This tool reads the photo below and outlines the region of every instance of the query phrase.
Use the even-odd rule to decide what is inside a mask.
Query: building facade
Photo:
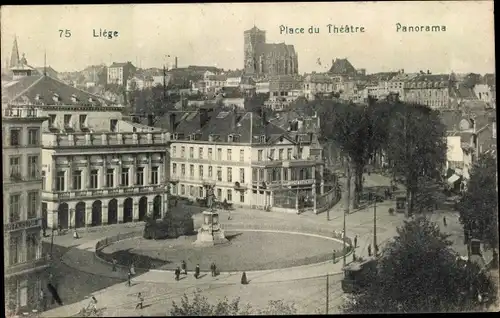
[[[49,228],[77,228],[143,220],[146,214],[159,218],[166,210],[166,181],[168,162],[167,150],[170,136],[164,131],[122,120],[122,106],[73,87],[47,76],[38,77],[30,75],[9,86],[5,92],[11,103],[26,106],[37,106],[48,119],[42,126],[42,167],[40,172],[42,181],[42,215]]]
[[[251,74],[256,76],[273,75],[277,75],[298,74],[298,56],[293,45],[287,45],[283,43],[276,44],[266,43],[266,38],[265,31],[261,30],[254,26],[253,28],[244,32],[244,70],[246,74]]]
[[[131,62],[119,63],[114,62],[111,66],[108,67],[107,72],[107,84],[115,84],[126,87],[128,79],[136,72],[136,68]]]
[[[5,300],[7,317],[37,308],[40,292],[46,285],[46,270],[49,266],[49,262],[46,256],[42,252],[42,221],[41,198],[42,189],[41,168],[41,130],[42,122],[47,119],[38,108],[30,107],[24,107],[8,103],[2,105],[2,124],[3,190],[4,204],[3,202],[4,248]]]
[[[303,89],[306,99],[310,100],[314,100],[317,94],[325,94],[332,93],[336,91],[339,92],[338,82],[334,81],[332,77],[325,74],[320,74],[312,73],[314,74],[309,74],[305,76],[303,85]]]
[[[263,118],[251,113],[239,114],[233,111],[216,111],[202,110],[198,113],[187,116],[187,120],[177,122],[170,149],[171,158],[170,169],[171,194],[192,199],[204,199],[212,193],[219,202],[226,201],[238,206],[275,210],[296,211],[300,197],[312,198],[323,193],[323,167],[321,152],[311,148],[311,134],[305,134],[299,137],[291,137],[287,131],[267,122]]]
[[[451,103],[451,99],[453,96],[453,88],[455,84],[450,75],[419,74],[419,75],[409,80],[405,88],[404,97],[406,102],[416,103],[428,106],[433,109],[438,109],[449,108]]]

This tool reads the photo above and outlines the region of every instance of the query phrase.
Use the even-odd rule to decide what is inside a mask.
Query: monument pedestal
[[[204,211],[203,214],[204,218],[204,222],[201,228],[198,230],[197,239],[193,244],[196,246],[214,246],[214,245],[227,243],[228,241],[225,237],[224,231],[222,230],[218,221],[218,213],[210,211]]]

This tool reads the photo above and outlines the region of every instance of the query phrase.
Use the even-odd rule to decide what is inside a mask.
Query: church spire
[[[44,52],[44,62],[43,75],[46,76],[47,76],[47,65],[46,61],[47,63],[46,58],[46,49]]]
[[[17,36],[15,36],[12,49],[10,62],[9,67],[11,68],[17,66],[19,63],[19,53],[17,41]]]

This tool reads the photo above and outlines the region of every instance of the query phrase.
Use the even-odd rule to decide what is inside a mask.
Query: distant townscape
[[[354,263],[376,257],[396,231],[394,209],[407,220],[431,210],[439,211],[437,222],[457,223],[460,246],[473,237],[486,241],[479,227],[496,222],[475,223],[463,198],[476,198],[468,194],[482,183],[475,179],[484,156],[496,160],[496,74],[457,73],[435,74],[430,70],[397,70],[373,74],[352,64],[347,57],[332,57],[331,64],[317,59],[317,64],[327,72],[300,73],[300,54],[291,43],[266,43],[266,32],[255,26],[242,34],[245,43],[240,69],[229,70],[207,65],[183,65],[183,56],[170,56],[171,64],[144,69],[129,61],[114,61],[109,65],[90,65],[80,71],[64,72],[49,65],[31,65],[21,48],[25,39],[15,38],[10,56],[2,70],[3,176],[6,297],[7,307],[13,314],[37,310],[56,316],[73,316],[80,308],[58,305],[81,301],[100,288],[107,287],[128,276],[128,285],[139,305],[118,315],[132,315],[150,301],[149,315],[155,314],[152,294],[144,296],[147,282],[168,282],[169,289],[193,278],[180,279],[180,259],[161,262],[163,250],[180,250],[178,240],[145,257],[137,254],[143,241],[119,252],[107,252],[108,244],[126,244],[124,239],[156,239],[155,225],[168,221],[173,213],[218,208],[229,216],[214,220],[212,214],[193,216],[196,226],[203,223],[206,231],[213,231],[212,221],[240,234],[226,235],[229,241],[244,239],[248,229],[276,230],[328,237],[328,251],[318,255],[303,256],[315,248],[281,254],[282,245],[301,246],[302,238],[293,244],[283,239],[271,255],[281,255],[277,259],[259,260],[267,244],[259,240],[259,246],[245,262],[219,261],[210,253],[212,277],[199,278],[201,255],[187,259],[189,269],[198,271],[196,282],[218,279],[217,267],[228,282],[238,273],[235,284],[262,283],[313,277],[314,268],[282,274],[275,281],[250,271],[297,266],[290,257],[304,253],[297,265],[326,261],[317,276],[335,272],[330,267],[335,265],[339,272],[347,271],[345,254]],[[298,305],[304,313],[323,312],[323,294],[308,299],[322,298],[320,305]],[[369,224],[379,201],[385,219],[374,225]],[[104,292],[92,306],[115,308]],[[152,234],[142,237],[139,229],[134,237],[133,227],[146,222]],[[136,279],[134,266],[150,277],[131,286],[130,279]],[[197,315],[174,306],[171,315]],[[339,284],[336,288],[347,292],[355,279]],[[107,277],[71,276],[74,271]],[[57,300],[62,290],[67,290],[70,300]],[[341,301],[341,295],[326,297],[328,314],[328,301]],[[168,269],[168,274],[163,275],[148,269]],[[338,221],[350,213],[347,225]],[[429,226],[413,220],[410,226]],[[377,244],[377,225],[391,230],[380,230]],[[251,261],[263,263],[252,269]],[[118,295],[126,288],[121,283]],[[488,176],[496,180],[496,171]],[[201,272],[209,266],[201,263]],[[55,300],[49,305],[49,294]],[[417,309],[411,306],[401,312]],[[482,267],[487,263],[481,255]],[[158,311],[164,316],[166,307]]]

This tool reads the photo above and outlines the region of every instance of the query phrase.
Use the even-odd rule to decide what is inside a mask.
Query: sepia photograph
[[[4,286],[5,317],[131,317],[158,316],[326,315],[412,313],[499,312],[499,259],[494,1],[350,1],[326,2],[58,5],[1,6],[2,164],[3,168]]]

